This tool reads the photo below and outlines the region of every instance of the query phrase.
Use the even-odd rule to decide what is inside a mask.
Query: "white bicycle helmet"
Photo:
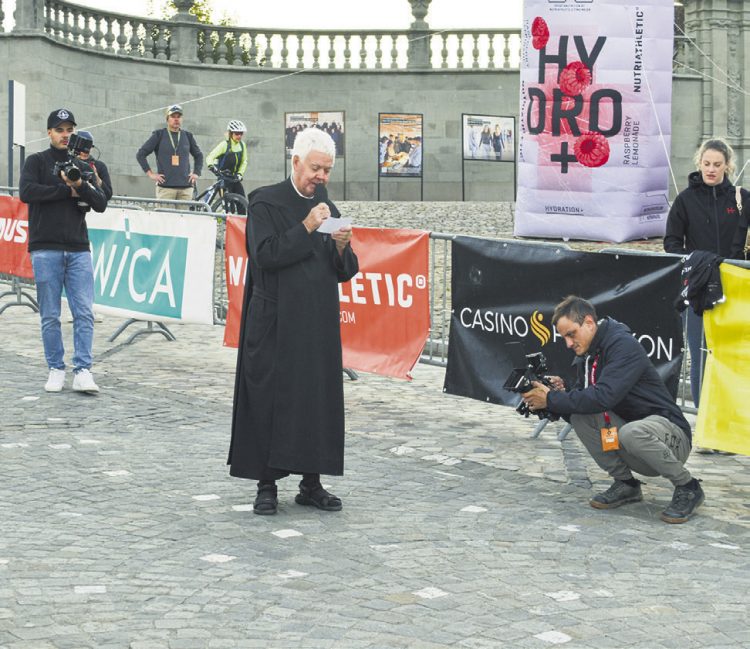
[[[238,120],[230,120],[227,126],[227,130],[230,132],[234,132],[245,133],[247,130],[243,122]]]

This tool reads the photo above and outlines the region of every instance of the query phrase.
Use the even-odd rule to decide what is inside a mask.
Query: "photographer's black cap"
[[[63,108],[59,108],[51,112],[47,121],[47,129],[54,128],[65,122],[71,122],[75,127],[76,123],[73,113],[67,109]]]

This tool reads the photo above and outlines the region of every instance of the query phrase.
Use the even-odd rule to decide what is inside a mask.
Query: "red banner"
[[[418,360],[429,333],[430,322],[428,284],[429,233],[422,231],[355,228],[352,245],[358,257],[360,270],[350,282],[339,284],[343,362],[345,367],[400,378],[411,378],[409,373]]]
[[[238,347],[245,284],[247,260],[246,243],[246,218],[228,216],[226,220],[225,255],[225,273],[228,301],[228,307],[224,337],[224,346]]]
[[[12,275],[17,277],[33,279],[33,271],[30,256],[27,249],[28,241],[28,218],[27,205],[16,198],[9,196],[0,196],[0,273]]]
[[[429,332],[430,323],[428,284],[429,233],[423,231],[355,228],[352,245],[358,257],[360,270],[350,282],[339,285],[343,363],[345,367],[400,378],[410,378],[409,373],[418,360]],[[226,256],[227,288],[229,303],[224,340],[225,346],[238,346],[246,265],[245,236],[245,219],[229,217],[227,221]]]

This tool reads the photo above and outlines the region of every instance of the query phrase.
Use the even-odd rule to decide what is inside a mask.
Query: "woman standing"
[[[209,154],[207,160],[208,168],[215,173],[222,171],[234,174],[236,180],[226,182],[227,191],[239,194],[244,197],[246,196],[241,180],[245,173],[248,160],[246,144],[242,139],[246,129],[244,123],[238,120],[230,120],[227,126],[226,139],[219,143]]]
[[[721,139],[712,139],[703,143],[696,153],[694,160],[698,171],[690,173],[688,187],[677,196],[669,212],[664,240],[665,252],[685,255],[696,250],[708,251],[727,258],[741,258],[744,244],[743,230],[747,229],[747,220],[739,214],[739,203],[746,214],[750,208],[750,192],[742,188],[740,201],[737,200],[737,191],[728,177],[735,172],[734,154],[730,145]],[[705,359],[702,355],[703,329],[702,319],[689,308],[685,311],[687,319],[687,336],[691,362],[690,378],[693,401],[697,409],[699,404],[700,387]]]

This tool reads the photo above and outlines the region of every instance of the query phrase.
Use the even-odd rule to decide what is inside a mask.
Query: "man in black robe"
[[[303,475],[295,502],[335,512],[342,508],[341,500],[321,487],[320,474],[343,475],[344,413],[338,282],[349,281],[358,271],[358,260],[351,247],[351,226],[326,235],[316,231],[327,218],[340,216],[325,190],[335,159],[335,144],[329,135],[317,129],[306,129],[296,136],[292,158],[293,174],[281,183],[259,189],[250,194],[246,240],[249,259],[238,353],[229,463],[231,476],[258,480],[258,493],[253,507],[256,514],[276,514],[278,502],[276,481],[293,473]]]

